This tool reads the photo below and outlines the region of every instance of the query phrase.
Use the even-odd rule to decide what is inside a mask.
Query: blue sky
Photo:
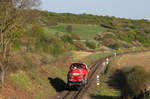
[[[78,14],[85,13],[97,15],[104,15],[120,17],[136,19],[149,19],[150,21],[150,0],[42,0],[42,3],[41,8],[44,10],[46,10],[54,12],[58,12],[63,13],[63,12],[68,13],[76,13]]]

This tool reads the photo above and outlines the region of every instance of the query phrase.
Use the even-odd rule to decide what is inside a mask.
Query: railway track
[[[93,63],[95,64],[91,64],[90,67],[91,72],[89,76],[88,84],[85,86],[81,88],[77,91],[67,91],[63,93],[63,96],[56,98],[59,99],[57,98],[62,99],[80,99],[85,91],[88,90],[88,89],[92,82],[95,78],[97,73],[101,71],[102,70],[101,66],[102,68],[102,63],[104,62],[106,58],[101,58],[103,59],[98,59],[98,60]]]
[[[90,65],[90,68],[91,72],[89,76],[88,84],[77,91],[64,91],[61,96],[57,97],[57,99],[82,99],[82,97],[84,94],[89,88],[95,78],[97,74],[103,73],[105,71],[105,67],[103,65],[104,62],[106,62],[106,58],[110,59],[114,57],[114,55],[110,55],[110,56],[96,60],[93,64]],[[117,56],[122,56],[120,55],[128,54],[137,53],[150,51],[150,50],[144,50],[142,51],[133,51],[121,53],[117,54]]]

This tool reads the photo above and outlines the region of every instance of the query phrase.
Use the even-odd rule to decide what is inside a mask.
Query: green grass
[[[48,27],[45,27],[43,28],[45,33],[46,33],[50,36],[56,36],[56,35],[60,36],[64,35],[64,32],[63,31],[59,31],[59,30]]]
[[[108,85],[109,79],[110,81],[109,75],[105,75],[102,77],[101,78],[100,86],[96,87],[98,88],[97,94],[96,92],[96,95],[92,96],[93,98],[94,99],[119,99],[120,95],[121,94],[119,90],[113,88]]]
[[[78,35],[82,40],[89,40],[93,39],[96,35],[98,33],[106,31],[105,29],[99,26],[91,25],[84,25],[76,24],[72,24],[73,29],[71,33]],[[66,29],[66,27],[69,25],[67,24],[59,24],[59,25],[51,27],[51,29],[53,29],[60,32],[67,32]]]
[[[107,88],[109,89],[106,88],[98,92],[99,95],[104,96],[110,96],[115,97],[116,96],[120,96],[120,92],[113,89]]]
[[[27,91],[36,93],[35,97],[34,95],[35,99],[43,99],[44,96],[44,99],[49,99],[48,97],[49,95],[53,95],[57,93],[56,92],[55,89],[51,86],[50,85],[49,81],[47,76],[43,76],[38,73],[40,72],[34,71],[30,72],[32,71],[23,72],[25,71],[19,71],[19,72],[11,74],[9,79],[10,79],[11,84],[15,87],[18,88],[25,89]]]
[[[28,76],[33,79],[32,82],[32,83],[34,87],[34,89],[33,89],[36,94],[35,97],[35,99],[43,99],[44,96],[44,99],[49,99],[48,96],[51,95],[55,95],[56,92],[54,88],[51,86],[50,85],[49,81],[47,76],[45,76],[41,75],[38,71],[30,72],[32,71],[28,72]],[[47,72],[45,71],[44,71],[45,73]]]
[[[10,75],[10,77],[11,83],[16,87],[20,87],[26,89],[27,90],[31,90],[32,88],[32,83],[28,76],[27,76],[25,72],[21,71],[18,72]]]
[[[97,92],[94,94],[97,94],[93,96],[92,95],[93,99],[120,99],[121,94],[120,90],[110,85],[113,85],[114,82],[111,80],[111,77],[114,72],[114,68],[112,68],[111,69],[110,64],[112,64],[113,61],[114,63],[115,58],[114,60],[109,63],[107,67],[108,67],[107,70],[107,74],[105,71],[104,75],[101,76],[100,81],[100,86],[97,86]]]
[[[97,95],[95,96],[91,96],[91,99],[121,99],[117,97],[107,96],[103,95],[105,96]]]

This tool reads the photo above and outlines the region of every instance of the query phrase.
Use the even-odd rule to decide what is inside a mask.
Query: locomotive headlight
[[[72,75],[80,75],[80,73],[72,73]]]

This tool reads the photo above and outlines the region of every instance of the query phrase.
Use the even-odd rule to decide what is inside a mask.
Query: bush
[[[78,50],[87,50],[87,48],[85,44],[83,42],[79,41],[75,41],[74,44]]]
[[[121,44],[117,43],[114,44],[109,47],[116,50],[117,50],[122,47]]]
[[[119,70],[119,74],[118,72],[116,76],[115,74],[114,81],[116,81],[117,82],[121,89],[122,95],[125,99],[131,99],[139,97],[149,83],[150,78],[150,74],[146,72],[143,68],[138,66],[134,66],[133,68],[129,67],[130,68],[125,68],[120,71]]]
[[[122,47],[123,46],[119,43],[118,42],[117,40],[110,38],[106,38],[108,39],[103,40],[102,44],[106,46],[116,50]]]
[[[49,47],[48,49],[51,49],[49,50],[52,55],[54,56],[58,56],[66,52],[66,48],[64,47],[64,43],[63,43],[60,41],[54,41]]]
[[[66,28],[66,31],[70,33],[70,31],[71,33],[73,29],[72,25],[68,25]]]
[[[86,46],[92,49],[95,49],[96,47],[96,42],[92,41],[86,41]]]
[[[71,36],[72,40],[81,40],[80,36],[74,33],[72,33]]]
[[[65,42],[68,42],[72,44],[73,42],[73,40],[70,35],[65,35],[60,38]]]

